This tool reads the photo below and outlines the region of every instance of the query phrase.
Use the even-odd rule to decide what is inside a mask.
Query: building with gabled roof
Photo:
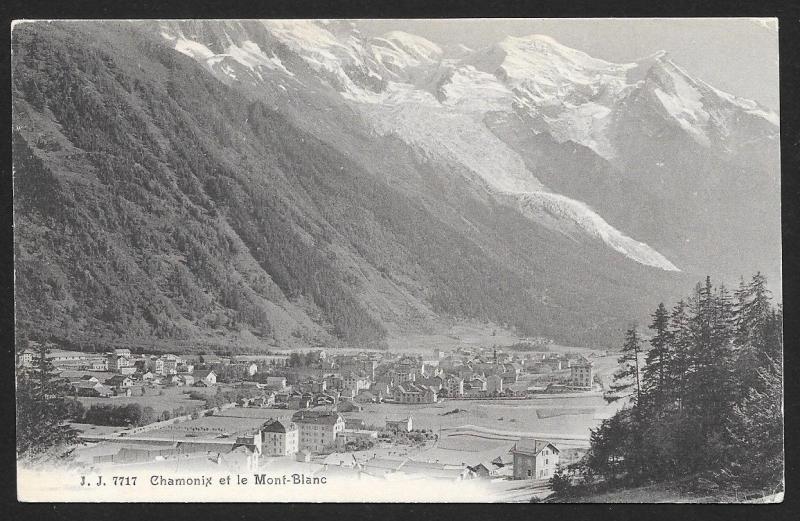
[[[476,477],[487,478],[495,476],[497,473],[497,467],[492,463],[488,461],[483,461],[473,465],[467,465],[467,468],[473,472]]]
[[[511,451],[513,458],[513,475],[514,479],[548,479],[552,477],[558,465],[560,450],[549,441],[530,438],[523,438],[516,442]]]
[[[92,397],[111,397],[114,393],[113,389],[107,386],[97,382],[85,381],[76,381],[71,384],[77,396]]]
[[[104,385],[111,387],[118,388],[122,388],[131,387],[133,384],[133,380],[127,376],[121,375],[114,375],[103,382]]]
[[[437,400],[437,391],[430,387],[423,385],[418,385],[413,382],[406,382],[396,386],[393,390],[394,399],[400,403],[435,403]]]
[[[217,381],[217,376],[214,370],[194,370],[192,374],[196,385],[201,384],[209,386],[215,385]]]

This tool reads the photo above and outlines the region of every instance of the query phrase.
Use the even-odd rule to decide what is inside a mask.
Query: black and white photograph
[[[15,20],[11,27],[14,319],[17,497],[21,502],[781,503],[784,499],[784,380],[778,19],[738,18],[581,18]]]

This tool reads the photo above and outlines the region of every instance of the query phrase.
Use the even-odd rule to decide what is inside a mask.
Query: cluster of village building
[[[429,404],[442,400],[509,398],[523,398],[531,392],[585,391],[594,388],[593,363],[583,356],[538,352],[509,353],[495,348],[485,349],[460,349],[446,353],[435,349],[429,357],[375,352],[341,355],[320,350],[298,357],[284,354],[240,357],[222,357],[215,355],[133,354],[127,349],[117,349],[101,354],[52,350],[50,357],[53,364],[68,376],[77,396],[92,397],[130,396],[134,387],[179,386],[216,386],[219,374],[237,366],[238,381],[224,383],[234,386],[249,386],[261,392],[238,405],[297,410],[290,418],[269,418],[259,427],[226,440],[185,440],[168,447],[148,445],[142,448],[129,448],[103,460],[119,462],[145,461],[171,454],[208,451],[208,443],[219,449],[219,454],[240,454],[248,467],[257,468],[259,457],[288,457],[309,463],[314,455],[341,454],[346,447],[371,447],[386,433],[409,433],[413,431],[413,414],[386,420],[385,425],[368,427],[362,419],[344,418],[341,413],[358,411],[368,403]],[[456,469],[439,469],[440,475],[461,478],[479,475],[495,476],[504,471],[517,479],[546,479],[552,476],[559,461],[559,450],[550,441],[521,439],[506,457]],[[408,471],[420,462],[392,462],[369,461],[351,464],[352,469],[382,473]],[[547,386],[537,388],[516,385],[525,373],[556,375]],[[34,351],[25,351],[19,355],[19,365],[30,366],[35,363]]]
[[[456,399],[523,397],[532,392],[590,391],[595,385],[592,361],[580,355],[566,355],[554,353],[528,353],[522,354],[504,353],[496,349],[460,349],[450,353],[434,350],[431,357],[369,353],[353,355],[322,356],[318,364],[301,372],[303,378],[294,389],[307,395],[301,399],[301,406],[313,405],[317,395],[333,390],[357,403],[395,402],[405,404],[434,403],[443,398]],[[523,374],[557,373],[567,369],[569,373],[552,377],[546,386],[516,386]]]
[[[444,463],[401,456],[391,456],[338,451],[315,457],[309,449],[296,450],[303,435],[300,425],[334,425],[341,420],[330,421],[323,415],[313,421],[287,422],[271,419],[253,433],[239,436],[226,444],[216,440],[146,443],[123,441],[115,444],[114,452],[94,457],[93,466],[123,465],[129,473],[138,465],[150,472],[158,471],[159,466],[188,470],[194,465],[204,465],[207,469],[209,463],[227,466],[230,470],[256,472],[272,466],[267,460],[282,459],[280,468],[293,468],[315,478],[337,476],[354,478],[415,479],[421,478],[452,481],[475,479],[548,480],[555,474],[561,461],[561,450],[550,441],[530,438],[519,439],[509,448],[498,451],[495,457],[469,463]]]
[[[549,480],[559,468],[561,450],[550,441],[528,438],[519,439],[510,449],[499,450],[494,458],[460,464],[433,462],[398,456],[393,457],[370,455],[372,451],[348,452],[342,451],[342,444],[359,438],[378,442],[378,431],[363,429],[363,420],[345,419],[335,411],[310,409],[296,412],[290,420],[268,419],[259,427],[228,440],[211,439],[153,442],[142,443],[122,438],[115,444],[118,448],[111,453],[94,457],[93,464],[131,465],[144,464],[151,472],[155,464],[163,463],[173,466],[199,461],[225,464],[238,470],[256,471],[264,466],[264,458],[280,458],[312,467],[301,466],[304,472],[314,475],[326,475],[340,473],[354,477],[395,478],[402,477],[422,477],[435,479],[456,480],[479,478],[501,478],[519,480]],[[396,432],[412,432],[412,418],[387,421],[386,429]]]
[[[185,356],[170,354],[156,355],[134,354],[128,349],[115,349],[103,354],[63,351],[54,351],[50,357],[54,365],[70,375],[76,395],[91,397],[131,396],[131,388],[140,385],[210,386],[217,384],[219,368],[232,364],[242,366],[238,382],[227,382],[256,386],[267,391],[263,404],[298,410],[318,405],[334,405],[344,398],[359,403],[393,402],[407,404],[434,403],[443,398],[460,399],[523,397],[532,392],[590,391],[594,386],[593,363],[583,356],[552,353],[505,353],[496,349],[460,349],[446,354],[436,349],[430,357],[365,352],[354,355],[329,355],[323,350],[314,352],[313,363],[292,367],[290,355],[263,355],[255,362],[252,357],[221,357],[213,354]],[[568,368],[570,373],[552,377],[547,386],[515,386],[524,373],[559,373]],[[22,366],[33,365],[34,351],[25,350],[18,359]],[[103,377],[94,376],[92,372],[103,373]]]
[[[49,357],[51,362],[70,382],[76,396],[97,397],[131,396],[132,389],[143,385],[212,386],[216,384],[216,373],[211,367],[218,357],[211,355],[200,363],[171,354],[159,355],[133,355],[129,349],[116,349],[102,354],[53,350]],[[35,352],[29,349],[19,355],[19,364],[23,367],[31,367],[35,362]],[[251,374],[255,373],[255,366]]]

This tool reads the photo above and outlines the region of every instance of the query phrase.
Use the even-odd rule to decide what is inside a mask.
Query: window
[[[532,476],[532,472],[529,468],[527,471],[527,476],[530,477]]]

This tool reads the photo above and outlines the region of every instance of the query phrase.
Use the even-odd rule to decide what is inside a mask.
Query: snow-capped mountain
[[[180,52],[193,57],[226,82],[248,83],[252,88],[274,89],[279,77],[281,90],[311,88],[310,81],[318,82],[356,110],[379,135],[399,137],[429,157],[469,169],[488,190],[506,198],[532,220],[549,223],[573,237],[599,241],[636,262],[666,270],[677,270],[684,261],[697,268],[694,257],[680,253],[681,245],[650,234],[637,238],[638,230],[649,228],[631,216],[609,222],[603,217],[606,207],[628,200],[631,194],[615,193],[616,201],[586,201],[574,196],[582,190],[541,178],[541,165],[531,160],[531,150],[520,136],[548,136],[550,153],[562,155],[570,146],[584,147],[624,182],[649,184],[645,191],[674,182],[658,205],[670,206],[682,198],[724,182],[725,163],[761,141],[777,141],[777,116],[754,102],[732,96],[688,75],[663,52],[629,63],[611,63],[562,45],[548,36],[509,37],[487,48],[475,50],[462,47],[448,52],[424,38],[397,30],[373,39],[361,35],[351,22],[286,20],[234,25],[211,38],[180,23],[161,24],[161,36]],[[674,158],[674,149],[680,147],[718,160],[706,180],[685,168],[691,158]],[[592,167],[574,163],[568,168],[580,170],[562,176],[591,183],[595,174]],[[690,243],[690,223],[676,222],[677,233]]]
[[[752,102],[727,95],[685,72],[662,52],[628,64],[608,64],[542,36],[506,39],[482,50],[440,45],[401,31],[366,38],[350,22],[260,21],[247,20],[29,24],[15,31],[13,66],[16,267],[19,316],[49,335],[91,330],[144,339],[192,339],[265,345],[374,344],[405,332],[446,331],[454,317],[546,336],[571,345],[616,345],[620,330],[632,319],[644,320],[651,303],[674,298],[701,273],[729,280],[759,270],[780,281],[779,176],[775,116]],[[43,205],[42,193],[55,194]]]

